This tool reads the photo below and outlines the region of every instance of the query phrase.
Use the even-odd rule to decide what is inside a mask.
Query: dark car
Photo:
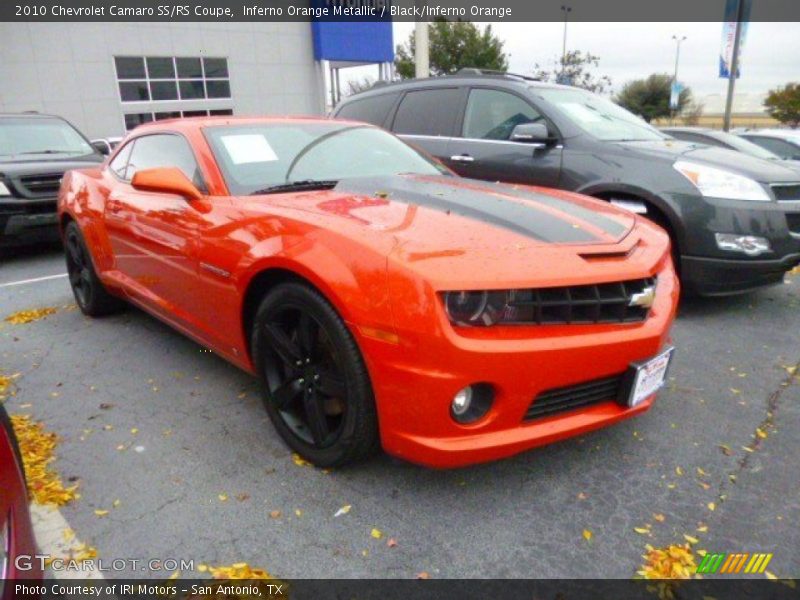
[[[56,201],[61,179],[65,171],[76,168],[83,168],[101,162],[104,158],[77,129],[60,117],[35,113],[18,114],[0,114],[0,247],[58,239],[58,230],[56,220]]]
[[[800,261],[800,174],[782,166],[727,150],[676,141],[607,99],[577,88],[539,82],[521,76],[489,74],[470,69],[451,76],[381,85],[346,99],[335,109],[334,117],[366,121],[384,127],[431,154],[465,177],[562,188],[600,198],[648,216],[670,232],[685,289],[702,295],[734,293],[782,281],[784,273]]]
[[[770,151],[775,154],[786,160],[800,161],[800,131],[794,130],[770,129],[763,129],[759,130],[747,130],[740,132],[736,132],[740,137]]]
[[[660,130],[678,140],[696,143],[733,150],[764,160],[777,161],[782,161],[782,165],[800,172],[800,160],[793,160],[784,158],[736,134],[709,128],[695,127],[665,127]]]
[[[28,506],[28,496],[21,455],[9,416],[0,401],[0,491],[0,568],[0,599],[16,597],[13,591],[12,579],[41,579],[42,572],[37,561],[31,561],[30,557],[36,555],[36,546]],[[17,557],[26,557],[18,565]]]

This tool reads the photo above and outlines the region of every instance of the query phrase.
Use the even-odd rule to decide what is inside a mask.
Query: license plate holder
[[[635,407],[662,388],[666,382],[674,351],[674,347],[670,346],[656,356],[647,360],[632,363],[625,375],[620,391],[619,403],[631,408]]]

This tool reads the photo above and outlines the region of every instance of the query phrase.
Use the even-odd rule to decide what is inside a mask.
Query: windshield
[[[35,118],[0,118],[0,157],[4,158],[21,156],[52,155],[71,155],[75,156],[93,154],[94,150],[84,138],[68,123],[59,119]]]
[[[350,178],[383,176],[406,173],[435,175],[445,173],[444,169],[393,136],[375,127],[337,123],[286,122],[270,124],[256,124],[206,128],[205,132],[232,195],[245,195],[272,187],[295,182],[307,183],[315,181],[333,182]]]
[[[767,160],[778,160],[782,159],[778,155],[736,135],[722,132],[715,134],[724,142],[736,150],[747,154],[753,156]]]
[[[589,92],[578,89],[547,88],[541,89],[536,88],[534,92],[550,103],[574,123],[596,138],[605,141],[646,141],[666,139],[668,137],[628,111],[611,101]]]

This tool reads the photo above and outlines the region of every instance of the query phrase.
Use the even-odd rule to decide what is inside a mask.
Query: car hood
[[[435,285],[498,285],[512,282],[585,280],[589,277],[603,277],[604,268],[596,268],[586,256],[614,255],[615,263],[607,273],[617,272],[608,279],[614,279],[630,265],[620,265],[639,241],[639,236],[629,235],[638,221],[635,215],[604,202],[572,193],[546,189],[493,183],[447,176],[403,176],[343,180],[331,190],[260,197],[255,203],[292,210],[297,217],[367,244],[386,254],[392,262],[420,273]],[[664,240],[650,249],[661,257],[668,246],[667,237],[657,232]],[[631,277],[642,277],[640,268],[631,272]]]
[[[719,168],[727,169],[764,183],[791,182],[798,180],[797,172],[787,166],[747,155],[736,151],[672,139],[649,141],[613,142],[617,146],[629,152],[635,152],[650,158],[673,161],[678,159],[696,162]]]
[[[12,178],[19,176],[35,175],[39,174],[50,173],[65,172],[72,169],[79,169],[94,166],[102,162],[103,157],[92,155],[87,155],[83,157],[57,158],[49,158],[42,160],[30,160],[29,158],[9,161],[0,160],[0,174]]]

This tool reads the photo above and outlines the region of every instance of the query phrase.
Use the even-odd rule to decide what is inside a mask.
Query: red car
[[[118,309],[123,300],[139,306],[261,380],[268,414],[287,445],[319,466],[341,465],[366,456],[379,448],[414,462],[442,468],[491,460],[607,425],[647,410],[663,382],[671,354],[668,335],[679,295],[666,233],[648,221],[604,203],[567,192],[462,179],[385,131],[361,123],[315,119],[223,117],[162,121],[136,128],[102,167],[69,172],[62,184],[58,206],[70,280],[80,309],[93,317]]]
[[[36,545],[28,505],[28,495],[21,455],[10,419],[2,403],[0,401],[0,599],[10,599],[15,597],[12,580],[21,579],[34,580],[43,578],[37,561],[32,559],[36,554]],[[24,557],[23,561],[16,561],[20,557]]]

